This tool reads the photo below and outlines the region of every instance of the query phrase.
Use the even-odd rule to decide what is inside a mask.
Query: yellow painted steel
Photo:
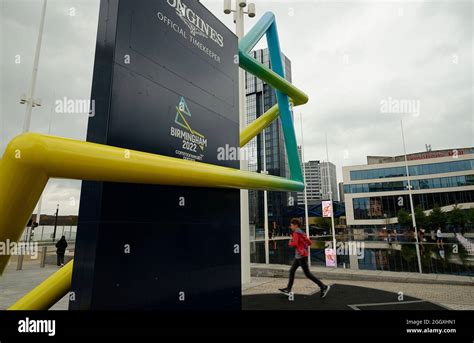
[[[279,114],[278,105],[275,105],[266,112],[255,120],[250,124],[241,132],[240,137],[240,147],[244,147],[246,144],[260,133],[262,132],[262,130],[269,126],[274,120],[278,118]]]
[[[65,295],[67,294],[71,287],[73,264],[72,260],[24,296],[7,310],[44,310],[48,309],[52,306]]]
[[[253,30],[240,41],[241,67],[266,81],[285,96],[278,102],[286,104],[281,109],[284,121],[283,125],[292,179],[288,179],[213,165],[157,155],[114,147],[37,134],[24,134],[17,137],[10,142],[0,162],[0,242],[17,242],[35,207],[42,191],[50,177],[84,180],[200,187],[287,191],[302,191],[304,187],[300,166],[300,162],[296,153],[296,140],[289,110],[286,108],[288,100],[296,106],[304,104],[308,101],[308,96],[284,79],[282,69],[279,74],[254,61],[248,54],[251,49],[267,30],[272,37],[269,40],[271,58],[280,50],[273,13],[266,14]],[[13,310],[34,310],[47,309],[70,290],[73,262],[71,261],[8,309]],[[279,106],[275,105],[246,128],[240,136],[240,147],[244,146],[280,116]],[[0,275],[2,274],[9,260],[10,255],[0,255]],[[201,135],[192,130],[179,109],[177,109],[190,132]]]
[[[266,128],[275,120],[279,117],[279,109],[278,104],[276,104],[246,127],[240,134],[240,147],[243,147]],[[294,102],[290,99],[290,103],[294,106]]]
[[[3,157],[0,161],[0,242],[17,242],[32,213],[49,177],[85,180],[201,187],[289,191],[303,191],[304,185],[300,182],[283,178],[175,158],[57,137],[30,133],[26,133],[13,139],[7,147]],[[0,254],[0,274],[3,273],[10,256]]]

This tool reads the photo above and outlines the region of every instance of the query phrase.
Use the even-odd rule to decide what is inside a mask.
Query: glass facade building
[[[409,166],[409,172],[410,176],[414,176],[436,174],[447,173],[461,171],[468,171],[474,169],[474,159],[471,160],[455,161],[439,163],[434,163],[422,165]],[[396,167],[375,169],[363,170],[355,170],[350,172],[351,180],[360,180],[380,178],[407,177],[405,165],[401,167]]]
[[[405,162],[399,157],[367,157],[369,165],[343,167],[344,192],[347,224],[352,227],[397,225],[397,215],[401,208],[411,212],[409,197],[408,184],[409,178],[412,189],[414,207],[420,206],[427,213],[436,205],[440,207],[445,211],[449,211],[456,205],[460,205],[464,210],[474,206],[474,152],[473,148],[463,148],[452,150],[445,150],[407,155],[408,165],[408,175],[407,177]],[[459,150],[463,154],[456,154]]]
[[[408,193],[401,195],[393,195],[357,198],[352,199],[352,204],[354,211],[354,219],[384,219],[386,214],[388,218],[397,216],[399,210],[403,208],[408,212],[411,212]],[[455,192],[447,192],[431,193],[413,194],[413,199],[414,207],[421,205],[423,209],[427,210],[431,209],[436,205],[443,207],[455,204],[470,203],[474,203],[474,191],[459,191]]]
[[[429,189],[434,189],[455,187],[472,186],[474,185],[474,173],[469,175],[447,177],[415,180],[411,181],[412,190]],[[348,185],[344,186],[344,193],[356,193],[379,192],[384,192],[406,190],[408,185],[408,181],[402,181],[384,182],[361,184]]]

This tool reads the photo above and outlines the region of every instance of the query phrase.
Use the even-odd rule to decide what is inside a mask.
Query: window
[[[422,189],[445,188],[474,185],[474,175],[468,175],[466,176],[458,176],[442,178],[435,178],[416,180],[411,180],[412,189]],[[370,183],[366,184],[345,185],[344,187],[346,193],[359,193],[378,192],[407,190],[407,181],[403,181],[385,182]]]
[[[466,178],[466,185],[474,185],[474,175],[467,175]]]
[[[409,166],[409,172],[411,176],[428,175],[470,170],[474,170],[474,159],[472,160],[459,161],[436,163],[413,166]],[[351,180],[357,180],[372,179],[394,177],[401,177],[406,176],[406,172],[405,167],[393,167],[391,168],[383,168],[364,170],[355,170],[350,172]]]
[[[407,195],[396,195],[392,196],[373,197],[363,198],[357,198],[353,199],[353,210],[355,219],[381,219],[385,218],[385,214],[389,218],[396,217],[400,209],[403,208],[408,211],[410,211],[410,203]],[[441,207],[456,204],[472,202],[474,201],[474,191],[458,191],[454,192],[418,194],[413,194],[413,201],[415,207],[419,205],[425,210],[430,210],[436,205]],[[403,198],[402,206],[399,206],[399,197]]]

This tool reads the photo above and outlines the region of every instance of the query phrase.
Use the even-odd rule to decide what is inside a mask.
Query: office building
[[[342,182],[341,181],[338,185],[339,196],[339,200],[340,202],[344,202],[345,201],[344,198],[344,183]]]
[[[333,163],[329,162],[329,170],[330,176],[328,179],[327,162],[313,161],[304,162],[307,199],[309,205],[317,204],[322,200],[329,200],[329,181],[330,179],[333,198],[334,201],[338,201],[339,197],[337,189],[337,181],[336,168]],[[297,196],[298,203],[299,205],[304,204],[304,192],[299,192]]]
[[[322,200],[329,200],[330,198],[329,192],[332,191],[332,197],[333,201],[339,201],[339,194],[337,188],[337,182],[336,167],[333,163],[329,162],[320,162],[321,176],[321,186]],[[327,167],[329,163],[329,168]],[[328,174],[329,171],[329,176]]]
[[[344,193],[346,210],[347,224],[353,227],[365,227],[388,226],[396,224],[398,211],[403,208],[410,213],[410,204],[407,186],[407,176],[404,155],[391,157],[381,156],[367,156],[368,165],[343,166]],[[456,204],[464,209],[474,206],[474,148],[462,148],[458,149],[431,151],[411,154],[407,156],[414,206],[420,205],[427,214],[437,205],[444,211],[450,211]]]

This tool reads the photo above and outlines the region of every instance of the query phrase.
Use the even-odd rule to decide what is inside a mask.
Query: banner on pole
[[[325,254],[326,266],[329,267],[334,267],[336,266],[335,255],[335,250],[331,248],[326,248],[325,250]]]
[[[322,201],[322,211],[323,217],[331,217],[332,215],[332,202],[330,201]]]

